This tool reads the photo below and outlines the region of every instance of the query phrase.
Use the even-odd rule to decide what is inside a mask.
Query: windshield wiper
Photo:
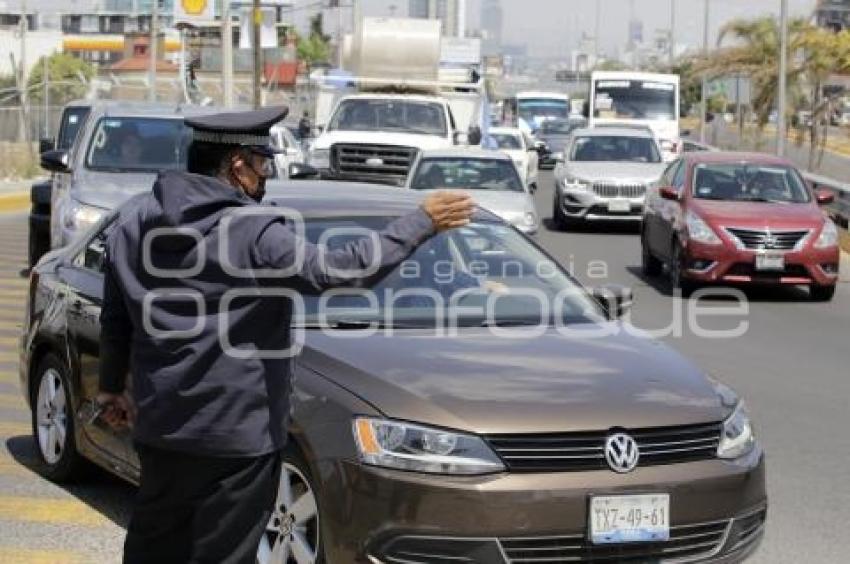
[[[751,197],[747,198],[741,198],[740,201],[755,202],[774,203],[778,203],[783,204],[790,203],[789,201],[785,200],[770,199],[761,197]]]
[[[387,323],[381,320],[355,319],[335,319],[329,320],[325,323],[314,322],[298,323],[293,324],[294,327],[310,329],[358,330],[375,328],[380,329],[386,329],[390,328],[397,329],[406,329],[427,328],[428,324],[418,324],[406,322],[397,322]]]
[[[479,325],[481,327],[509,327],[532,326],[536,326],[541,324],[541,320],[531,319],[500,319],[490,320],[486,319],[481,321]]]

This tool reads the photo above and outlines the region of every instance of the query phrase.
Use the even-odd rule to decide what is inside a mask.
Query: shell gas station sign
[[[208,22],[214,20],[214,0],[174,0],[174,23],[182,22],[191,23]]]

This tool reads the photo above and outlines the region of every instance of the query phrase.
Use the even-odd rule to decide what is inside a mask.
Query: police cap
[[[281,151],[272,145],[270,134],[271,127],[285,118],[289,109],[285,106],[271,106],[260,110],[222,113],[186,118],[185,122],[193,131],[193,141],[207,143],[246,147],[268,156],[272,156]]]

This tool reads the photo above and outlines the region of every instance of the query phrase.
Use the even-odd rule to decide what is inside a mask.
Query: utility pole
[[[152,15],[150,27],[150,43],[149,52],[150,56],[149,67],[149,100],[156,103],[157,97],[157,93],[156,89],[157,81],[158,35],[159,0],[152,0]]]
[[[27,115],[28,94],[27,75],[26,38],[28,30],[28,22],[27,15],[26,0],[21,0],[20,31],[20,55],[19,64],[18,83],[20,103],[20,125],[19,132],[20,140],[29,143],[30,136]]]
[[[337,65],[339,69],[343,68],[343,44],[344,46],[343,31],[342,4],[341,0],[337,0],[336,4],[337,26]]]
[[[353,36],[356,37],[358,36],[358,31],[361,25],[362,16],[360,2],[359,0],[352,0],[352,24]]]
[[[675,59],[676,33],[676,7],[675,0],[670,0],[670,26],[669,49],[669,62],[672,67]]]
[[[786,113],[788,50],[788,9],[787,0],[781,0],[780,31],[780,47],[778,89],[777,120],[777,147],[776,152],[778,156],[784,157],[786,140]]]
[[[706,143],[708,107],[707,108],[708,100],[708,85],[707,76],[704,72],[702,76],[701,93],[701,110],[702,116],[700,128],[700,143]],[[704,0],[704,27],[703,54],[706,58],[708,54],[709,34],[709,0]]]
[[[466,30],[466,0],[456,0],[456,10],[457,34],[456,34],[458,38],[464,38]]]
[[[594,41],[594,67],[599,64],[600,54],[600,41],[601,11],[601,0],[596,0],[595,24]]]
[[[49,64],[47,55],[42,57],[43,63],[42,73],[43,85],[43,103],[44,113],[43,136],[46,139],[50,137],[49,130],[49,78]]]
[[[223,98],[222,102],[225,107],[229,108],[233,107],[234,103],[233,64],[233,43],[232,28],[231,5],[230,0],[223,0],[223,13],[221,25],[222,49],[222,94]]]
[[[252,19],[253,57],[253,105],[254,109],[259,109],[262,103],[261,98],[262,54],[262,50],[260,42],[261,25],[263,16],[260,6],[260,0],[253,0]]]

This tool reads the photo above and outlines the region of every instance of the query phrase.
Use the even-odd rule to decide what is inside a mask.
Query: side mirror
[[[39,141],[39,153],[42,154],[49,151],[53,150],[55,148],[54,141],[49,138],[41,138]]]
[[[288,178],[293,180],[311,178],[316,178],[320,176],[319,170],[305,163],[290,163],[288,170]]]
[[[533,194],[537,191],[537,185],[535,184],[530,184],[529,187],[529,191],[532,195]]]
[[[679,201],[680,197],[678,190],[672,187],[668,186],[664,186],[659,189],[659,195],[664,199],[674,201]]]
[[[609,284],[601,287],[592,289],[591,295],[598,301],[607,315],[609,320],[615,320],[623,317],[632,308],[634,301],[632,289],[629,287],[613,284]]]
[[[477,146],[481,144],[482,140],[482,132],[479,126],[471,126],[467,134],[467,143],[472,146]]]
[[[40,159],[40,166],[50,172],[65,172],[69,171],[68,162],[68,154],[66,151],[53,149],[42,153]]]
[[[833,192],[829,190],[821,188],[818,188],[815,192],[816,201],[818,205],[827,205],[833,203],[835,199],[835,196]]]
[[[692,133],[693,132],[689,129],[685,129],[680,132],[681,137],[687,137],[691,135]]]

